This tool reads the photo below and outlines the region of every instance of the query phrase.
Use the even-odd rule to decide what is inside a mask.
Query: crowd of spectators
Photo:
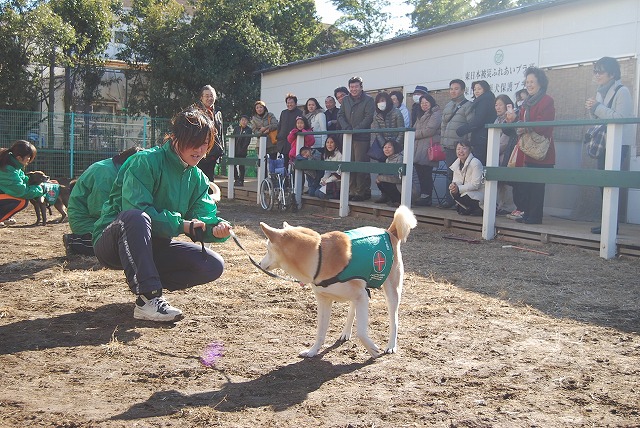
[[[482,215],[483,180],[474,179],[471,187],[467,180],[467,170],[481,171],[487,160],[488,131],[486,124],[498,123],[551,121],[555,119],[554,99],[546,93],[548,80],[544,70],[530,66],[524,73],[524,87],[515,93],[513,99],[507,94],[494,94],[489,83],[483,79],[471,83],[471,99],[465,98],[466,84],[462,79],[453,79],[449,84],[449,101],[441,108],[425,85],[417,85],[411,94],[413,102],[411,110],[406,107],[402,91],[380,91],[373,97],[364,92],[363,79],[357,76],[350,79],[346,87],[339,87],[325,98],[325,111],[315,98],[309,98],[304,105],[304,112],[297,107],[297,97],[291,93],[285,96],[286,109],[281,112],[279,121],[273,116],[265,124],[266,104],[262,101],[256,101],[257,109],[250,123],[255,133],[265,133],[277,128],[278,138],[268,150],[273,157],[279,153],[292,160],[300,154],[296,145],[296,133],[302,131],[372,130],[368,133],[353,133],[351,159],[356,162],[387,161],[390,155],[395,162],[402,155],[404,131],[375,131],[379,129],[415,128],[414,166],[419,184],[413,204],[418,207],[434,205],[432,195],[434,186],[433,172],[441,163],[431,158],[430,147],[436,144],[443,149],[447,172],[444,198],[438,198],[437,208],[457,209],[460,214]],[[552,168],[555,164],[555,148],[552,127],[540,127],[524,126],[500,132],[500,166],[540,168]],[[604,57],[594,64],[594,79],[598,85],[596,97],[587,99],[585,106],[590,116],[596,118],[631,117],[633,109],[629,90],[620,83],[620,67],[614,58]],[[500,183],[496,213],[525,224],[541,224],[543,216],[545,185],[540,183]],[[371,173],[351,173],[349,201],[368,201],[371,197]],[[539,138],[545,143],[544,157],[532,157],[517,148],[523,135]],[[388,189],[389,177],[378,177],[376,183],[383,196],[375,201],[382,203],[395,202],[397,195]],[[320,158],[327,135],[320,134],[305,140],[304,146],[319,150]],[[332,138],[338,152],[342,153],[342,134],[334,134]],[[598,168],[604,168],[604,155],[598,158]],[[471,210],[466,196],[475,201]],[[628,147],[624,146],[623,156],[628,155]],[[623,144],[630,144],[626,135]],[[600,233],[597,226],[592,233]],[[625,135],[630,133],[625,126]],[[388,142],[394,143],[385,148]]]

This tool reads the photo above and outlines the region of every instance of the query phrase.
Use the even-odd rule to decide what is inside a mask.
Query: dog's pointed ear
[[[268,239],[272,242],[273,242],[275,237],[279,236],[278,229],[273,228],[263,222],[260,222],[260,226],[263,232]]]

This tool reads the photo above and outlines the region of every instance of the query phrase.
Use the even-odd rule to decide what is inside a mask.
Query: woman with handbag
[[[254,114],[251,119],[251,128],[254,133],[262,134],[267,137],[267,153],[277,153],[277,135],[278,121],[273,113],[269,112],[265,102],[261,100],[259,100],[254,103]]]
[[[519,118],[521,122],[530,122],[551,121],[555,120],[555,110],[553,98],[546,94],[548,79],[544,71],[536,67],[530,67],[525,70],[525,87],[528,94],[519,111]],[[553,127],[538,127],[532,127],[517,128],[518,140],[518,148],[524,152],[524,166],[531,168],[553,168],[555,163],[555,148],[553,140]],[[516,222],[528,224],[542,224],[545,190],[545,183],[520,183],[518,187],[522,200],[522,206],[524,213],[521,218],[516,218]],[[516,120],[515,112],[507,112],[506,122],[510,123]]]
[[[440,137],[442,117],[442,111],[432,96],[428,94],[421,96],[419,100],[420,107],[423,113],[415,123],[414,167],[418,174],[420,185],[420,197],[413,204],[417,206],[432,206],[433,177],[432,174],[434,167],[438,167],[440,160],[444,160],[444,158],[438,158],[435,152],[438,148],[444,157],[444,153],[440,144]]]
[[[622,84],[620,67],[616,59],[611,57],[604,57],[595,62],[593,72],[595,81],[598,85],[596,92],[595,98],[590,98],[586,100],[585,107],[591,119],[599,119],[628,118],[633,117],[633,107],[632,98],[629,89]],[[622,139],[622,151],[621,155],[623,159],[628,156],[629,150],[629,146],[634,143],[634,124],[628,124],[623,126]],[[596,168],[604,171],[605,154],[604,151],[596,160],[597,163]],[[591,227],[591,233],[598,234],[602,231],[600,226]]]

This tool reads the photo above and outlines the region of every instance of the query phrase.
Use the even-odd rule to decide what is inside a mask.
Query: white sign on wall
[[[469,98],[473,96],[471,85],[476,80],[486,80],[489,84],[494,95],[506,94],[513,98],[516,92],[524,87],[523,83],[525,78],[523,74],[527,67],[536,65],[539,57],[539,41],[533,41],[524,43],[477,51],[469,52],[464,55],[464,80],[466,84],[466,94]]]

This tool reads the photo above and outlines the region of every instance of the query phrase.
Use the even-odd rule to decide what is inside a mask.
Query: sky
[[[410,19],[404,15],[412,11],[413,7],[406,4],[404,0],[389,0],[390,6],[385,11],[391,14],[393,27],[392,34],[393,36],[399,30],[408,30],[411,24]],[[333,6],[333,4],[328,0],[315,0],[316,8],[319,16],[320,16],[323,23],[333,24],[341,15]]]

